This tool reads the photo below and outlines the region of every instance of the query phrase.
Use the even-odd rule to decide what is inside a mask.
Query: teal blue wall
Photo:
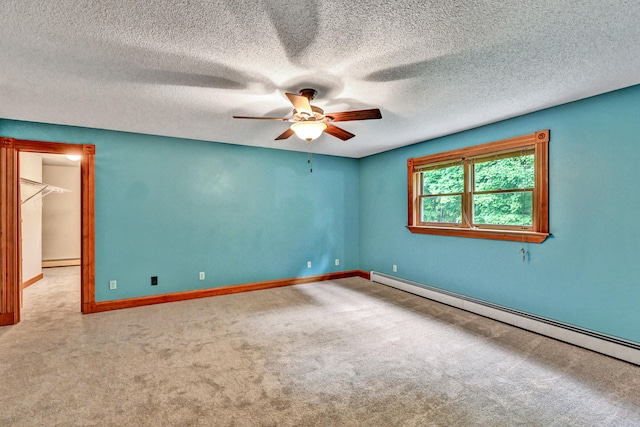
[[[313,275],[359,268],[358,245],[358,160],[319,155],[313,156],[313,173],[309,172],[306,153],[302,153],[64,126],[0,120],[0,135],[23,139],[96,144],[96,300],[101,301],[269,280]],[[109,290],[108,280],[118,280],[118,290]],[[150,276],[159,276],[159,286],[150,287]],[[200,281],[197,274],[206,271],[206,281]],[[335,267],[334,258],[340,258],[341,266]],[[312,260],[312,269],[307,268],[307,260]]]
[[[0,135],[35,140],[96,144],[96,297],[98,301],[356,269],[380,271],[640,343],[640,242],[640,196],[637,188],[640,183],[640,86],[636,86],[358,160],[314,155],[314,173],[308,173],[305,153],[300,153],[73,127],[0,120]],[[525,134],[550,128],[550,229],[553,235],[542,244],[526,244],[527,262],[521,262],[521,243],[412,234],[406,230],[406,159]],[[150,287],[149,276],[159,275],[159,287]],[[118,290],[108,291],[108,280],[118,280]],[[208,280],[198,281],[198,271],[206,271]],[[334,267],[333,258],[341,258],[341,267]],[[307,259],[312,261],[313,269],[306,269]],[[392,273],[392,264],[398,264],[398,273]]]
[[[625,89],[365,158],[360,163],[360,269],[379,271],[629,340],[640,342],[640,86]],[[550,231],[554,235],[541,244],[527,244],[528,258],[523,264],[520,251],[522,243],[452,237],[412,234],[405,228],[407,221],[407,159],[521,135],[550,128]],[[392,273],[392,264],[398,264],[398,273]]]

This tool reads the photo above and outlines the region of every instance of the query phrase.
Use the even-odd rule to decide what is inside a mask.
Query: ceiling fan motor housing
[[[320,108],[315,106],[311,106],[312,112],[314,114],[309,114],[306,112],[298,112],[295,108],[293,111],[293,121],[321,121],[325,119],[324,110]]]

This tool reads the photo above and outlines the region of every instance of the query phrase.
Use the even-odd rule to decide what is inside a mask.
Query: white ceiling
[[[75,167],[80,168],[80,162],[78,161],[69,160],[65,155],[53,154],[48,154],[40,153],[39,155],[42,159],[42,165],[56,166]]]
[[[501,0],[405,0],[377,2],[362,0],[304,1],[180,0],[1,0],[0,5],[0,117],[303,151],[308,144],[293,137],[281,142],[272,140],[288,127],[284,122],[233,120],[231,115],[290,116],[291,106],[283,93],[311,86],[320,92],[313,103],[329,112],[380,107],[383,119],[338,124],[358,136],[346,142],[325,134],[313,143],[313,152],[357,158],[640,83],[640,2],[636,0],[539,0],[508,2]]]

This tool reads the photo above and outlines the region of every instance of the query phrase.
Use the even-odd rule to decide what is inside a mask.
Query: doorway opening
[[[95,237],[94,214],[94,166],[95,146],[88,144],[72,144],[21,140],[10,138],[0,138],[0,163],[2,170],[0,177],[0,200],[2,204],[0,211],[0,326],[15,324],[20,321],[20,315],[23,279],[22,273],[21,199],[20,194],[20,153],[60,154],[81,156],[80,163],[80,274],[81,278],[80,309],[82,313],[92,313],[95,306]]]

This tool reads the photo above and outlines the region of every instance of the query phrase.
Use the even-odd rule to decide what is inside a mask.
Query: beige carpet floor
[[[359,278],[346,279],[88,315],[79,314],[79,271],[77,267],[47,269],[43,280],[26,289],[22,323],[0,329],[0,426],[640,426],[640,371],[639,367],[452,308]]]

